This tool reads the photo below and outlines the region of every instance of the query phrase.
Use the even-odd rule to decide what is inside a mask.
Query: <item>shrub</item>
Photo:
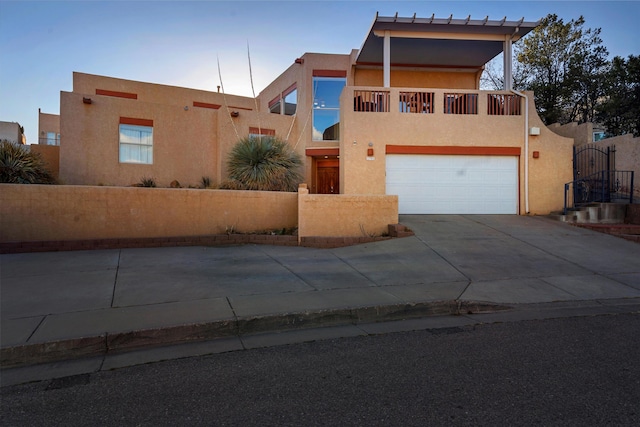
[[[25,147],[4,140],[0,142],[0,182],[4,183],[25,184],[55,184],[56,180],[52,174],[48,171],[46,166],[40,155],[26,150]]]
[[[207,176],[202,176],[200,184],[203,189],[206,189],[211,187],[211,179]]]
[[[155,188],[156,187],[156,183],[154,178],[150,177],[142,177],[140,181],[138,186],[143,187],[151,187]]]
[[[299,155],[285,142],[276,137],[265,136],[261,137],[249,137],[241,139],[233,148],[229,156],[228,165],[228,181],[222,184],[220,188],[233,189],[241,189],[265,191],[297,191],[298,186],[302,179],[300,172],[302,162]]]

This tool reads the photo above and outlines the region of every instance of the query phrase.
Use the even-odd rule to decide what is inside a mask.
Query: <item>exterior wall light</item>
[[[230,113],[231,117],[234,117],[235,118],[239,116],[239,112],[237,111],[233,111]]]
[[[529,135],[536,136],[540,135],[540,128],[538,127],[531,127],[529,130]]]
[[[83,97],[83,103],[86,104],[92,104],[92,99],[88,97]]]

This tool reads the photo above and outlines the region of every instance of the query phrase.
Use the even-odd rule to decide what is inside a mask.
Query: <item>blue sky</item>
[[[602,40],[612,56],[640,55],[640,1],[382,1],[212,1],[14,1],[0,0],[0,121],[19,122],[25,129],[28,143],[37,143],[38,108],[47,113],[59,114],[59,91],[72,91],[72,71],[214,91],[219,83],[217,64],[219,58],[225,93],[252,96],[247,57],[247,43],[250,47],[254,86],[257,93],[282,72],[298,57],[306,52],[345,53],[360,47],[376,14],[427,17],[435,13],[436,17],[482,18],[518,20],[536,21],[553,12],[568,21],[583,14],[588,28],[602,28]]]

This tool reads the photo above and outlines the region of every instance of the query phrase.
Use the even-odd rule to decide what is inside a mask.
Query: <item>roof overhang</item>
[[[516,41],[538,26],[539,22],[525,22],[523,17],[520,21],[508,21],[504,19],[497,21],[486,18],[482,20],[462,19],[453,19],[452,16],[446,19],[408,17],[400,17],[396,16],[388,17],[376,16],[356,59],[356,66],[382,66],[384,38],[387,33],[390,38],[390,64],[395,67],[421,67],[468,69],[478,69],[502,52],[506,40]]]

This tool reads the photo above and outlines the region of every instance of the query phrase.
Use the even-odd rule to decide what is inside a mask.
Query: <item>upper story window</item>
[[[269,109],[271,113],[289,115],[295,115],[297,108],[297,87],[295,83],[280,94],[269,103]]]
[[[46,141],[46,145],[52,145],[59,146],[60,144],[60,134],[55,132],[47,132]]]
[[[340,95],[346,83],[346,72],[338,71],[332,71],[314,70],[313,83],[313,140],[339,140],[340,136],[339,128],[340,112]]]
[[[119,162],[121,163],[153,164],[153,120],[133,119],[121,118],[119,128]]]

